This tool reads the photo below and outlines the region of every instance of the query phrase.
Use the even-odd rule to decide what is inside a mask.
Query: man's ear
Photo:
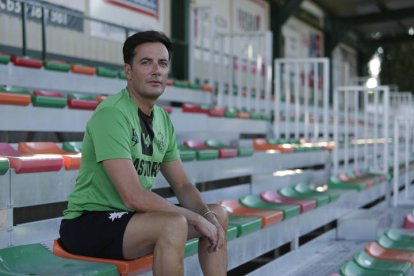
[[[130,64],[125,64],[124,67],[124,71],[126,75],[128,80],[131,80],[132,78],[132,68]]]

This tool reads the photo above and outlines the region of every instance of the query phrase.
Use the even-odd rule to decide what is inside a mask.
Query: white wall
[[[85,20],[81,26],[81,31],[54,25],[47,25],[47,49],[48,53],[71,56],[79,58],[122,65],[122,45],[125,38],[125,32],[124,30],[95,23]],[[75,10],[87,16],[121,25],[127,26],[131,28],[144,30],[153,29],[163,31],[169,36],[171,32],[170,21],[170,0],[166,0],[158,1],[158,11],[156,15],[152,16],[130,8],[122,7],[113,3],[125,3],[129,1],[125,0],[113,0],[109,1],[99,0],[74,0],[70,1],[62,0],[46,0],[50,3]],[[0,11],[0,40],[2,45],[10,46],[20,48],[22,45],[21,22],[20,17],[10,15]],[[41,26],[39,21],[27,20],[27,46],[29,50],[41,51]]]

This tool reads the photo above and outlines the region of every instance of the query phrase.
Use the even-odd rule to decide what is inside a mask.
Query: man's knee
[[[167,232],[171,233],[172,232],[182,234],[184,231],[185,235],[188,231],[188,226],[187,219],[183,215],[176,213],[165,213],[163,217],[164,225],[164,230]]]
[[[210,210],[212,210],[216,215],[217,219],[224,229],[227,229],[228,221],[228,216],[227,212],[223,206],[216,204],[212,204],[210,205],[209,206]]]

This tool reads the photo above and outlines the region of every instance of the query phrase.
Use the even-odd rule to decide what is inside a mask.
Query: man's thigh
[[[153,251],[156,241],[164,235],[175,235],[175,231],[182,231],[174,228],[174,221],[183,219],[183,216],[177,213],[161,212],[149,212],[145,213],[135,213],[133,217],[130,220],[125,230],[123,241],[123,246],[124,258],[128,259],[140,257]]]

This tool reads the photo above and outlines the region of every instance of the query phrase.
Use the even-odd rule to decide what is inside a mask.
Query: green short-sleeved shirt
[[[68,207],[64,212],[64,219],[71,219],[81,215],[83,211],[131,211],[124,204],[120,196],[103,167],[102,161],[117,158],[131,159],[137,172],[141,185],[148,190],[152,188],[154,180],[160,168],[161,163],[178,159],[179,155],[173,126],[167,113],[160,107],[154,106],[151,118],[141,112],[131,98],[126,88],[117,94],[110,97],[100,104],[87,124],[82,147],[82,160],[81,165],[74,189],[68,198]]]

